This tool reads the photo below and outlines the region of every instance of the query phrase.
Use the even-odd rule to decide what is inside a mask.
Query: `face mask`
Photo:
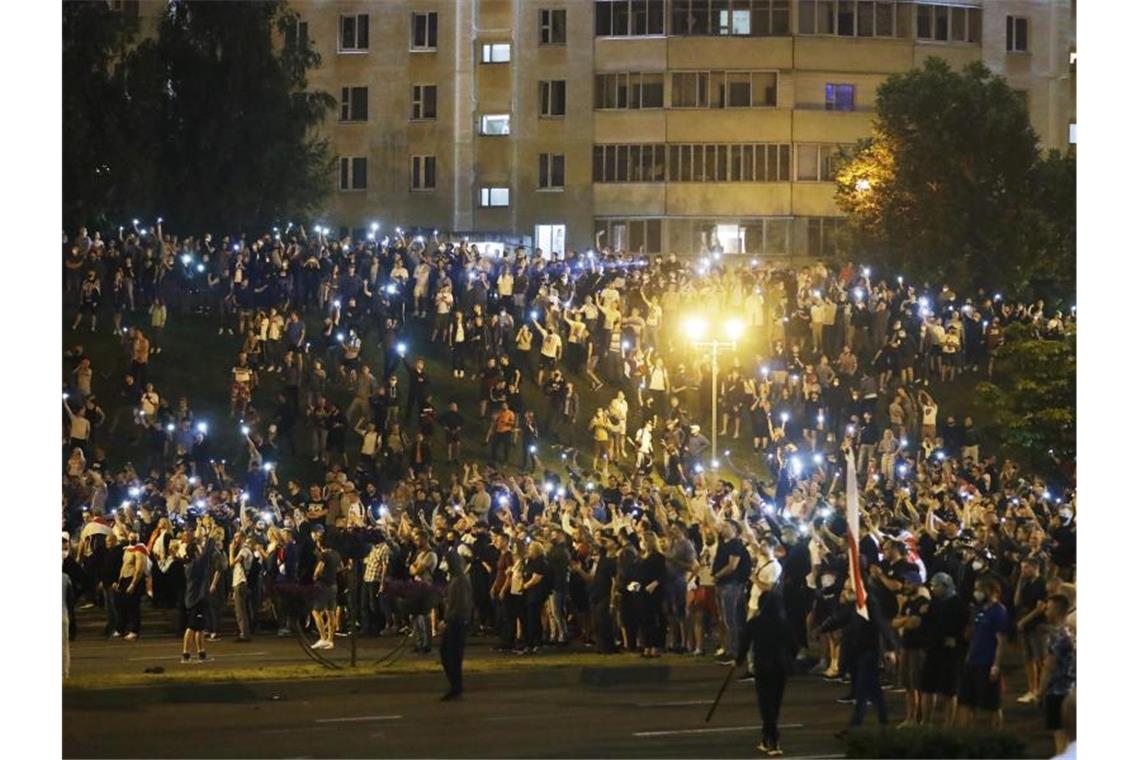
[[[976,590],[972,593],[976,602],[981,603],[986,599],[985,595],[981,590]]]
[[[984,563],[980,560],[974,560],[971,566],[973,570],[978,571],[984,567]]]

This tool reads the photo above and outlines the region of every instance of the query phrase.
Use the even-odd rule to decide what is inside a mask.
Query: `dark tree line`
[[[907,277],[910,282],[950,283],[956,287],[998,289],[1008,294],[1068,302],[1075,296],[1076,262],[1076,159],[1071,155],[1042,155],[1022,97],[979,62],[955,72],[944,60],[932,58],[919,70],[891,77],[878,89],[872,137],[859,143],[837,174],[837,201],[850,220],[853,254]]]
[[[328,144],[315,131],[336,101],[328,94],[308,90],[306,75],[320,60],[309,42],[293,33],[297,17],[284,2],[213,2],[180,0],[160,19],[157,35],[143,35],[137,16],[110,10],[105,2],[65,2],[63,9],[63,153],[64,223],[70,230],[80,225],[113,226],[135,217],[149,220],[161,215],[177,230],[264,229],[278,221],[303,217],[318,209],[333,185],[333,165]]]

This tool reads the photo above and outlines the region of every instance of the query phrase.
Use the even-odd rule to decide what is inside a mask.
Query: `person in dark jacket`
[[[887,621],[883,618],[878,601],[873,595],[868,595],[866,601],[867,619],[857,613],[854,602],[854,593],[850,577],[844,593],[844,602],[835,615],[820,628],[825,633],[843,628],[849,629],[844,641],[844,648],[851,647],[850,657],[855,704],[850,728],[861,726],[869,701],[875,704],[881,726],[886,726],[888,721],[886,703],[879,678],[880,640],[885,644],[888,651],[893,653],[897,648],[897,637]],[[845,730],[839,733],[840,738],[846,738]]]
[[[796,636],[785,614],[783,598],[778,589],[780,574],[774,562],[770,572],[761,572],[753,575],[752,579],[754,591],[759,593],[757,612],[748,619],[741,632],[736,659],[737,668],[744,665],[751,649],[753,663],[754,685],[762,723],[762,742],[757,748],[771,756],[780,756],[778,721],[785,686],[797,648]]]
[[[449,579],[444,595],[444,606],[443,631],[440,649],[441,662],[449,683],[449,691],[442,697],[442,701],[450,701],[461,697],[463,691],[462,676],[462,665],[467,627],[473,613],[474,601],[473,589],[467,570],[467,564],[460,552],[470,553],[466,545],[459,548],[449,550],[445,556]]]

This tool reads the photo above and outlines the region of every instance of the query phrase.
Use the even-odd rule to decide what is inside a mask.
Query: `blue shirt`
[[[975,615],[973,632],[966,661],[968,665],[990,668],[994,664],[997,646],[997,635],[1005,633],[1008,623],[1008,614],[1004,606],[999,603],[994,603],[979,610]]]

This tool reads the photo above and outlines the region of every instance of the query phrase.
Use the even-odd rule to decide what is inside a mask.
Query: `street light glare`
[[[692,315],[685,318],[684,323],[684,329],[686,334],[693,340],[699,340],[705,335],[708,325],[707,321],[704,317],[696,315]]]
[[[745,325],[740,318],[731,318],[725,324],[725,331],[728,338],[734,341],[739,339],[743,334]]]

